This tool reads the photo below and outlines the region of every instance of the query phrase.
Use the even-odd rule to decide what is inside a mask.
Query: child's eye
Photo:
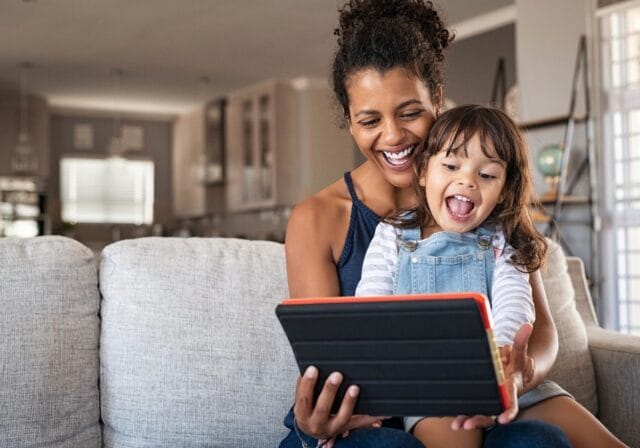
[[[447,170],[452,171],[456,170],[457,167],[454,165],[453,164],[443,163],[443,167]]]
[[[479,176],[483,179],[495,179],[498,177],[493,175],[485,173],[480,173]]]

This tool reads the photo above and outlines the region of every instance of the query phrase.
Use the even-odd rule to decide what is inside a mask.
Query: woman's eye
[[[414,111],[412,112],[407,112],[402,114],[401,117],[405,119],[409,119],[416,118],[422,114],[422,111]]]
[[[365,127],[372,127],[376,125],[378,123],[379,119],[375,118],[377,119],[373,119],[365,120],[361,121],[360,124]]]

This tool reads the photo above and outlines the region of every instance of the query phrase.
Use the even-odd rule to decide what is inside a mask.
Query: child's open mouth
[[[454,195],[446,198],[447,207],[450,213],[454,217],[463,219],[470,215],[473,210],[474,210],[475,206],[474,202],[470,199],[464,196],[460,195]]]

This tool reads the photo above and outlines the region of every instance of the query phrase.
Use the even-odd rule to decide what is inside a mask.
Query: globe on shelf
[[[559,144],[551,144],[542,148],[539,152],[536,161],[536,166],[540,173],[544,176],[544,181],[548,184],[548,189],[541,197],[541,199],[555,199],[558,193],[557,189],[562,167],[563,148]]]

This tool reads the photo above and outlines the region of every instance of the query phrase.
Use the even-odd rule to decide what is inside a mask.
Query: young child
[[[498,346],[510,346],[517,331],[527,322],[532,323],[535,315],[528,275],[544,263],[547,247],[544,237],[535,229],[528,212],[533,190],[526,145],[516,126],[507,115],[496,109],[479,106],[460,106],[443,113],[435,122],[421,151],[416,155],[414,185],[419,202],[416,208],[379,224],[365,257],[361,279],[356,290],[356,295],[379,295],[471,291],[483,293],[490,299]],[[451,445],[462,447],[480,447],[482,442],[482,430],[451,431],[452,418],[431,418],[405,417],[405,427],[427,446]],[[565,393],[556,385],[555,395]]]

